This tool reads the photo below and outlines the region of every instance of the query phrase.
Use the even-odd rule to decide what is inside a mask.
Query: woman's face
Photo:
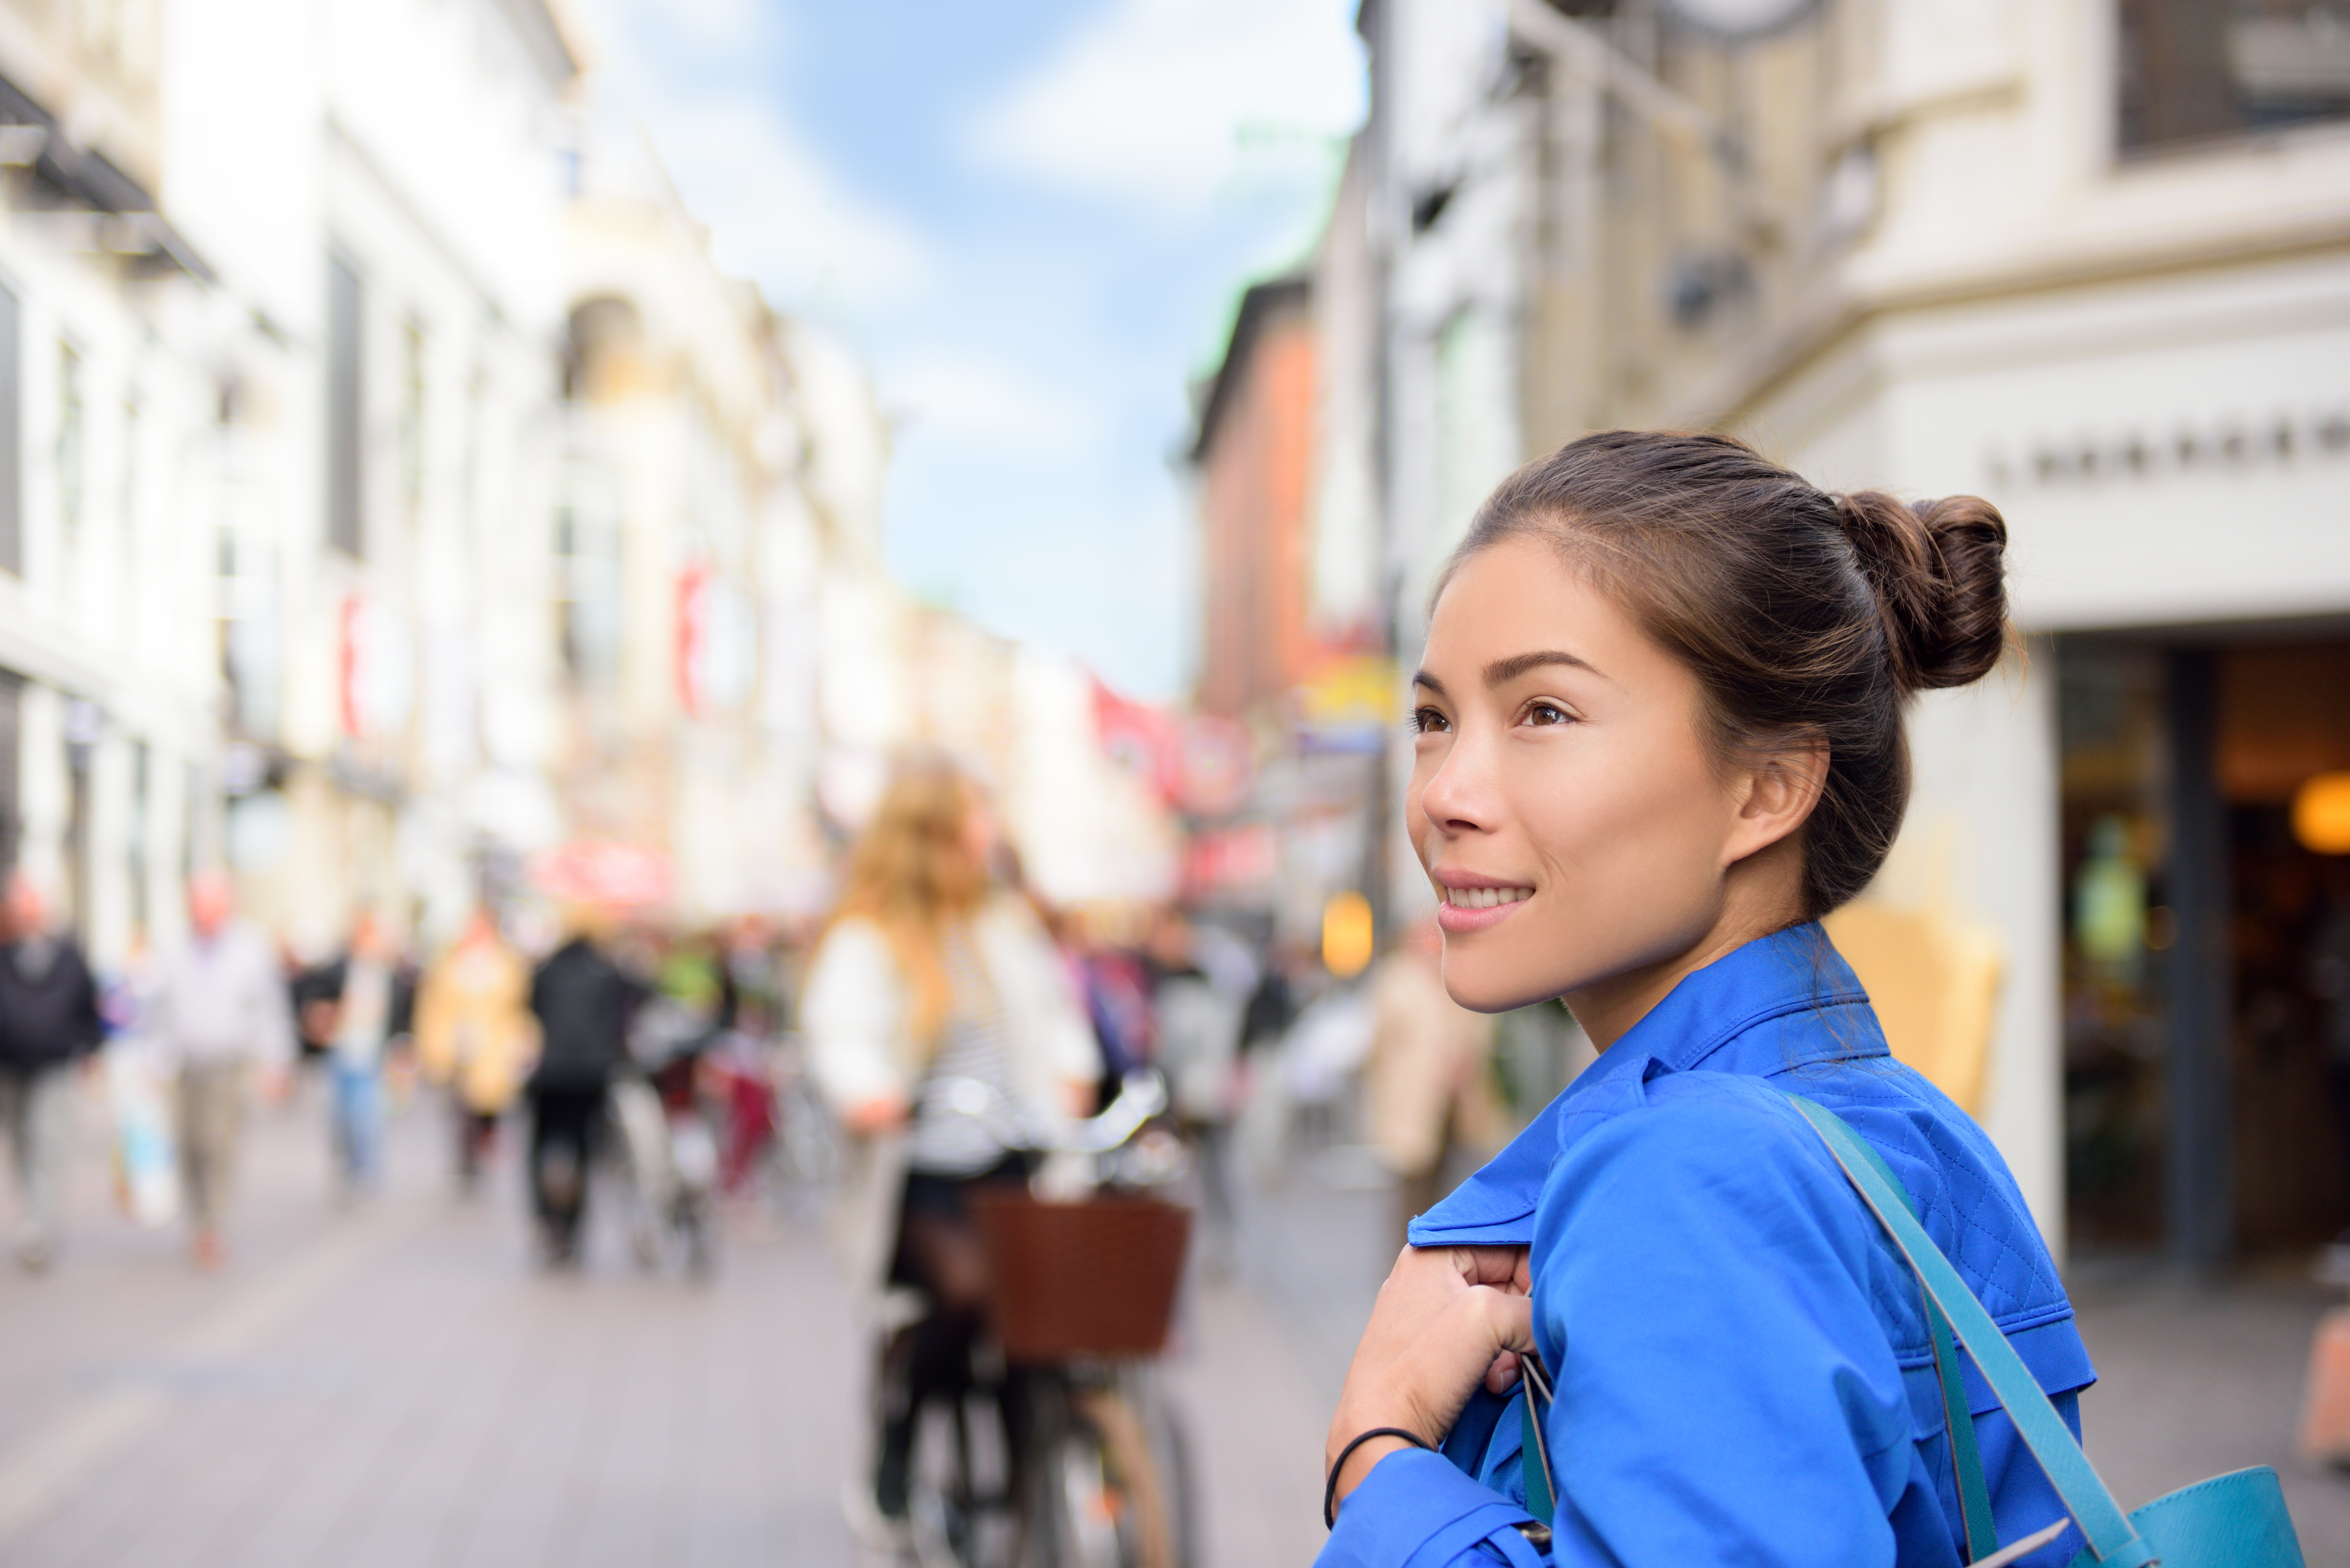
[[[1544,541],[1519,537],[1490,547],[1461,566],[1437,604],[1415,692],[1416,759],[1407,801],[1407,827],[1439,895],[1447,990],[1463,1006],[1490,1012],[1540,1001],[1679,957],[1702,941],[1721,919],[1729,866],[1755,848],[1741,817],[1747,793],[1714,765],[1700,734],[1700,694],[1693,677]]]

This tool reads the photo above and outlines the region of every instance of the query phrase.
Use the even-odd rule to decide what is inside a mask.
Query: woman
[[[2002,1158],[1962,1111],[1888,1054],[1866,997],[1816,922],[1869,882],[1899,828],[1909,783],[1901,711],[1914,691],[1970,683],[1995,665],[2005,643],[2002,519],[1972,497],[1908,506],[1878,493],[1831,496],[1723,437],[1615,432],[1587,437],[1513,475],[1482,506],[1440,586],[1419,675],[1408,829],[1438,894],[1448,991],[1487,1012],[1562,996],[1603,1054],[1482,1173],[1417,1221],[1357,1349],[1325,1449],[1337,1519],[1325,1563],[1957,1564],[1965,1537],[1918,1290],[1783,1089],[1838,1112],[1877,1149],[2069,1423],[2093,1375],[2053,1264]],[[2009,1423],[1975,1384],[1974,1425],[2002,1541],[2019,1541],[2064,1512]],[[1541,1423],[1557,1492],[1549,1540],[1525,1508],[1520,1414],[1502,1403],[1528,1349],[1547,1366],[1556,1397]],[[2084,1543],[2071,1528],[2025,1561],[2063,1565]]]
[[[915,1421],[925,1397],[963,1382],[986,1289],[985,1253],[966,1199],[974,1187],[1025,1179],[1014,1125],[1024,1117],[1082,1111],[1099,1068],[1090,1032],[1067,993],[1058,959],[1029,906],[992,888],[993,829],[973,784],[949,764],[928,760],[901,770],[852,854],[840,907],[811,961],[800,1016],[814,1078],[857,1144],[841,1216],[843,1250],[861,1285],[908,1284],[922,1293],[927,1316],[892,1335],[882,1352],[879,1449],[871,1497],[851,1497],[852,1518],[890,1532],[903,1530]],[[943,1078],[984,1084],[999,1114],[975,1114],[924,1089]]]
[[[419,1064],[428,1082],[451,1085],[456,1126],[456,1166],[461,1189],[469,1195],[475,1190],[500,1118],[514,1100],[537,1047],[538,1029],[528,1005],[530,974],[523,959],[505,942],[490,910],[476,908],[454,944],[426,974],[417,992],[415,1029]]]

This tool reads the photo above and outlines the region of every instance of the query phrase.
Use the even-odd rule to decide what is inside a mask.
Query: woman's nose
[[[1432,829],[1447,835],[1482,830],[1492,826],[1492,801],[1483,752],[1469,735],[1457,738],[1421,789],[1420,808]]]

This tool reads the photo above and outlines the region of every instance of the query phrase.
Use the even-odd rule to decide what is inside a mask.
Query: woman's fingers
[[[1481,1369],[1501,1352],[1525,1352],[1534,1348],[1532,1334],[1532,1303],[1528,1296],[1491,1286],[1473,1286],[1463,1294],[1461,1309],[1474,1314],[1483,1332],[1492,1339],[1491,1348],[1480,1364]]]
[[[1494,1268],[1503,1284],[1470,1283],[1458,1258],[1432,1250],[1417,1257],[1408,1251],[1388,1279],[1357,1351],[1330,1431],[1325,1456],[1333,1459],[1356,1435],[1381,1427],[1399,1427],[1419,1434],[1430,1445],[1442,1441],[1480,1385],[1502,1394],[1518,1374],[1519,1355],[1533,1348],[1532,1303],[1515,1285],[1513,1266]],[[1342,1501],[1374,1459],[1336,1478],[1336,1494]]]
[[[1513,1290],[1523,1295],[1530,1291],[1530,1273],[1526,1246],[1468,1246],[1451,1249],[1453,1260],[1467,1282]]]

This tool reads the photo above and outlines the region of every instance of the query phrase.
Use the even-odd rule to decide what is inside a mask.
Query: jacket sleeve
[[[807,1042],[809,1068],[819,1091],[837,1114],[880,1098],[902,1097],[909,1092],[899,1046],[906,1002],[896,963],[881,933],[868,921],[851,919],[839,922],[825,938],[810,962],[801,1005],[801,1026]]]
[[[1327,1544],[1316,1561],[1318,1568],[1433,1568],[1452,1564],[1493,1568],[1505,1564],[1532,1568],[1544,1562],[1516,1526],[1532,1519],[1523,1507],[1462,1472],[1440,1454],[1405,1450],[1384,1457],[1348,1497]]]
[[[1872,1304],[1869,1282],[1878,1262],[1861,1211],[1834,1174],[1759,1106],[1700,1099],[1628,1112],[1580,1139],[1553,1166],[1538,1213],[1534,1251],[1536,1334],[1559,1392],[1546,1424],[1560,1492],[1548,1561],[1559,1565],[1657,1563],[1781,1568],[1886,1568],[1898,1555],[1891,1514],[1908,1483],[1915,1448],[1902,1374]],[[1435,1455],[1404,1453],[1383,1459],[1347,1502],[1323,1563],[1357,1568],[1422,1568],[1534,1560],[1511,1523],[1526,1513]]]

